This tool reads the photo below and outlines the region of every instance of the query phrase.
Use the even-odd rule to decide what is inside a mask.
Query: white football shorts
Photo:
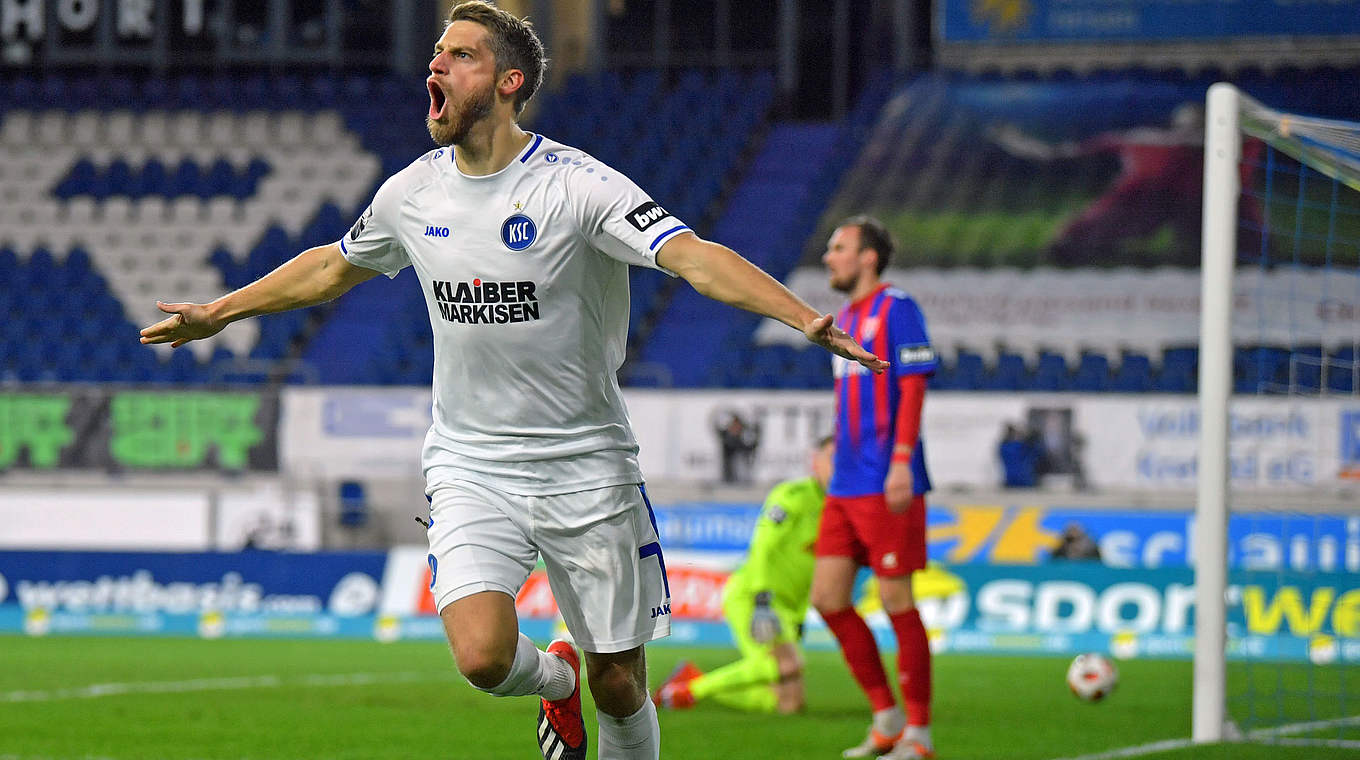
[[[437,610],[481,590],[501,591],[515,598],[542,555],[552,593],[567,627],[578,646],[592,653],[613,653],[630,649],[670,633],[670,601],[664,561],[650,505],[640,485],[622,485],[556,495],[532,496],[509,494],[475,482],[456,480],[431,486],[431,523],[428,532],[433,595]]]

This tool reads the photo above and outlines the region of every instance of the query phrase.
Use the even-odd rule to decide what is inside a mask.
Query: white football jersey
[[[620,173],[580,151],[533,134],[529,145],[503,170],[488,176],[467,176],[458,169],[451,148],[431,151],[383,183],[370,206],[340,243],[347,261],[394,276],[408,264],[417,271],[432,325],[434,343],[433,422],[421,459],[428,484],[468,478],[517,494],[544,495],[641,482],[637,450],[616,376],[625,355],[629,310],[628,264],[657,268],[656,252],[670,239],[689,230]]]

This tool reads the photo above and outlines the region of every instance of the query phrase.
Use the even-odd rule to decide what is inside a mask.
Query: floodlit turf
[[[455,675],[446,648],[436,643],[380,643],[361,641],[121,639],[0,637],[0,760],[187,759],[316,760],[320,758],[535,758],[534,698],[495,699],[476,691]],[[1032,760],[1074,756],[1189,735],[1190,667],[1188,662],[1121,661],[1121,687],[1107,702],[1093,706],[1075,701],[1062,685],[1066,659],[944,655],[936,658],[935,736],[941,760],[981,758]],[[867,725],[867,706],[835,652],[808,654],[808,713],[797,717],[751,716],[704,704],[692,711],[661,714],[666,758],[837,758],[841,749],[858,741]],[[1157,760],[1192,758],[1355,758],[1356,749],[1234,746],[1146,755]],[[655,647],[650,652],[655,682],[683,655],[706,669],[724,663],[731,653],[720,650]]]

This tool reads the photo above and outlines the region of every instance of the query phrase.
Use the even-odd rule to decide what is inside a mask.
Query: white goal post
[[[1229,83],[1211,85],[1207,95],[1202,240],[1201,331],[1199,353],[1200,432],[1195,537],[1195,644],[1193,674],[1192,741],[1215,742],[1224,739],[1226,722],[1226,624],[1229,402],[1232,389],[1232,354],[1231,317],[1239,184],[1241,93]]]
[[[1360,124],[1275,111],[1249,97],[1230,84],[1218,83],[1208,89],[1205,125],[1199,364],[1199,429],[1197,497],[1194,532],[1195,636],[1191,740],[1197,743],[1239,738],[1227,710],[1228,574],[1230,498],[1229,407],[1234,388],[1233,283],[1239,253],[1239,201],[1242,197],[1244,139],[1258,139],[1300,167],[1267,170],[1297,177],[1297,193],[1284,217],[1293,229],[1294,268],[1304,270],[1317,263],[1299,264],[1300,240],[1326,240],[1326,271],[1333,271],[1332,246],[1359,251],[1354,231],[1357,214],[1352,191],[1360,191]],[[1303,186],[1309,172],[1330,179],[1331,205],[1323,208],[1327,227],[1324,238],[1303,231],[1304,208],[1311,205]],[[1323,371],[1300,394],[1328,394],[1328,378],[1337,361],[1324,345],[1311,361]],[[1360,369],[1354,354],[1360,347],[1360,336],[1343,336],[1348,352],[1341,368],[1351,378],[1350,385],[1337,385],[1334,391],[1355,395]],[[1267,179],[1261,244],[1262,268],[1269,262],[1271,196]],[[1349,284],[1360,271],[1349,259],[1339,268]],[[1335,342],[1336,335],[1307,335],[1314,344]],[[1294,365],[1291,357],[1288,393],[1294,393]],[[1288,325],[1269,325],[1295,330],[1291,310]],[[1262,321],[1283,318],[1265,311]],[[1282,393],[1278,383],[1264,392]],[[1349,198],[1339,203],[1338,188]],[[1335,221],[1344,214],[1345,229]],[[1293,299],[1292,293],[1272,297]]]

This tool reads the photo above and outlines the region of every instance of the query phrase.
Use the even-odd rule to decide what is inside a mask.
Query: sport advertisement
[[[28,635],[170,635],[208,638],[266,636],[438,640],[444,635],[428,593],[429,573],[424,547],[410,546],[383,553],[333,554],[145,554],[23,552],[0,553],[0,633]],[[1193,649],[1193,574],[1189,567],[1118,568],[1090,560],[1024,565],[935,563],[914,577],[915,590],[935,651],[1064,654],[1105,650],[1119,657],[1189,657]],[[1308,661],[1320,664],[1360,662],[1360,573],[1236,569],[1229,574],[1229,656],[1238,659]],[[670,643],[730,646],[732,640],[720,613],[723,584],[742,554],[673,549],[667,560],[673,622]],[[524,631],[544,640],[564,632],[544,572],[533,572],[516,600]],[[859,586],[860,606],[885,648],[892,645],[892,633],[869,580]],[[810,612],[805,641],[814,648],[835,646],[825,626]]]

